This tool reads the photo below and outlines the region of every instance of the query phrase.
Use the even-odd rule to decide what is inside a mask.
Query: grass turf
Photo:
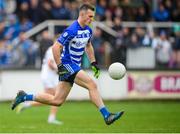
[[[112,111],[118,111],[124,109],[125,113],[120,120],[117,121],[113,124],[109,126],[105,125],[104,121],[101,116],[97,109],[89,102],[74,102],[66,102],[63,106],[59,108],[58,117],[56,117],[64,122],[64,124],[59,126],[50,124],[47,123],[47,118],[49,111],[49,107],[45,106],[41,107],[35,107],[28,109],[24,111],[20,114],[16,114],[15,111],[11,111],[10,107],[10,103],[6,102],[0,102],[0,132],[3,133],[9,132],[10,133],[14,132],[15,133],[31,133],[36,132],[45,133],[43,132],[50,133],[96,133],[125,133],[123,132],[132,133],[130,132],[139,133],[155,133],[153,132],[160,133],[171,133],[180,132],[180,102],[178,101],[106,101],[107,107]]]

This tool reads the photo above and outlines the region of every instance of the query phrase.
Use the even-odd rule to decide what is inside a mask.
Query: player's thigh
[[[85,71],[81,70],[77,73],[77,74],[74,81],[77,85],[81,86],[87,89],[96,88],[96,84],[93,80]]]
[[[64,101],[68,95],[70,91],[70,90],[72,87],[72,85],[68,82],[62,81],[60,82],[59,82],[55,89],[56,90],[55,95],[55,100]]]

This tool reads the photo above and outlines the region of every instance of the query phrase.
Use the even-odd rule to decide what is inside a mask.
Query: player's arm
[[[94,49],[91,42],[89,42],[86,47],[86,49],[85,49],[91,63],[96,62],[94,53]]]
[[[60,56],[62,52],[63,48],[63,45],[61,44],[57,41],[53,44],[52,48],[53,56],[55,61],[57,65],[61,64],[61,61]]]
[[[57,64],[58,72],[59,75],[63,75],[69,73],[68,71],[63,65],[61,61],[60,55],[61,55],[63,49],[63,45],[59,42],[57,41],[53,44],[52,48],[53,56],[56,63]]]
[[[97,62],[95,58],[94,49],[91,42],[89,42],[86,46],[86,48],[85,49],[91,63],[91,67],[94,73],[94,77],[98,78],[100,74],[100,70],[98,66],[97,67]]]
[[[57,72],[57,65],[56,67],[55,63],[53,59],[49,59],[48,61],[48,65],[51,70],[56,70]]]

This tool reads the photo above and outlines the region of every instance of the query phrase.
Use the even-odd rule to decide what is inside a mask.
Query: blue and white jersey
[[[76,21],[67,28],[65,30],[62,34],[58,39],[57,41],[63,45],[63,51],[61,55],[61,60],[63,64],[67,64],[74,63],[79,66],[81,66],[81,62],[83,54],[85,50],[85,48],[89,41],[92,36],[92,31],[90,27],[89,26],[85,26],[83,29],[79,24],[78,21]]]

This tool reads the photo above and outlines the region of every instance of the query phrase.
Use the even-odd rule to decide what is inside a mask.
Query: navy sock
[[[24,101],[33,101],[33,95],[31,94],[29,95],[24,96]]]
[[[100,111],[104,118],[107,118],[110,114],[110,113],[107,109],[106,107],[102,107],[100,110]]]

